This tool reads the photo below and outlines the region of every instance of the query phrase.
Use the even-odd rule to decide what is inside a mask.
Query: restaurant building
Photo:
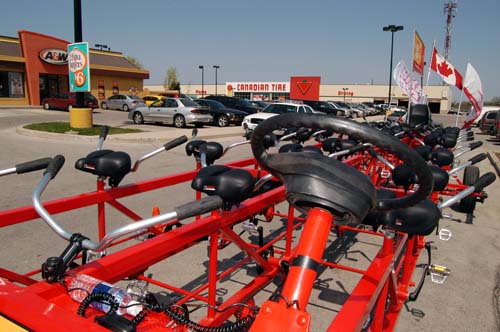
[[[22,30],[17,32],[19,38],[0,36],[0,105],[41,105],[43,98],[68,93],[69,89],[67,58],[67,46],[70,42],[57,38],[30,31]],[[143,80],[149,78],[149,71],[139,68],[128,60],[121,52],[105,51],[90,48],[89,52],[91,93],[100,100],[119,93],[131,93],[136,94],[143,91]]]

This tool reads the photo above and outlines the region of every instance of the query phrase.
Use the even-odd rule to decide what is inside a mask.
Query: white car
[[[260,123],[269,118],[280,114],[291,113],[310,113],[308,114],[317,113],[309,106],[304,104],[290,103],[274,103],[269,105],[261,112],[253,114],[247,116],[243,118],[242,126],[244,130],[254,130]]]

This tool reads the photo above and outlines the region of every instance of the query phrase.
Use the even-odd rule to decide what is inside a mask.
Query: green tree
[[[493,97],[490,101],[489,104],[494,105],[500,105],[500,97],[496,96],[497,97]]]
[[[170,90],[180,90],[180,83],[177,78],[177,69],[174,67],[169,67],[167,70],[165,78],[163,84],[164,88]]]
[[[127,56],[126,59],[130,62],[136,66],[140,69],[143,69],[144,68],[140,62],[137,58],[131,56]]]

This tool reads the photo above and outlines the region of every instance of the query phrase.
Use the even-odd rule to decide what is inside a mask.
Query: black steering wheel
[[[362,219],[370,209],[382,211],[408,207],[414,205],[428,196],[433,191],[433,178],[432,173],[423,159],[418,153],[396,138],[364,124],[340,118],[316,114],[300,114],[296,113],[279,115],[268,119],[257,126],[252,135],[251,142],[252,151],[256,159],[262,167],[281,179],[289,192],[288,185],[294,186],[293,190],[299,190],[300,200],[310,207],[319,202],[319,206],[324,206],[341,213],[348,212]],[[418,189],[414,193],[398,198],[375,199],[375,191],[373,185],[367,176],[352,167],[325,156],[313,157],[310,154],[306,157],[299,157],[300,153],[280,154],[268,154],[264,142],[264,136],[276,130],[289,127],[300,127],[313,128],[332,131],[366,143],[370,143],[386,151],[395,155],[413,170],[417,176]],[[305,184],[307,188],[298,189]],[[360,204],[365,206],[359,208]],[[340,210],[338,207],[340,201]]]

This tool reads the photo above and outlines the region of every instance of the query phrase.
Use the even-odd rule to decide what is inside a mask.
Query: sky
[[[321,76],[321,84],[389,84],[391,33],[383,31],[381,27],[392,24],[404,26],[404,30],[394,33],[393,67],[402,59],[411,70],[414,30],[418,33],[426,45],[425,58],[429,64],[434,40],[439,53],[444,54],[444,43],[446,31],[446,17],[444,13],[445,0],[351,0],[347,1],[327,0],[251,0],[176,1],[168,0],[82,0],[83,41],[88,41],[91,48],[96,44],[107,44],[112,50],[137,58],[144,68],[150,71],[150,79],[145,81],[145,85],[162,84],[169,67],[176,67],[180,84],[201,84],[201,71],[197,66],[204,65],[204,84],[215,84],[215,64],[220,66],[217,72],[218,83],[241,81],[288,81],[291,76]],[[464,76],[467,62],[472,64],[480,76],[486,101],[500,96],[500,0],[458,0],[457,12],[452,22],[452,35],[449,61]],[[28,30],[57,37],[70,42],[74,40],[73,0],[16,0],[2,2],[0,25],[0,35],[17,37],[17,30]],[[431,72],[429,84],[442,84],[436,73]],[[459,99],[460,91],[452,87],[453,99]],[[428,76],[426,67],[424,83]]]

